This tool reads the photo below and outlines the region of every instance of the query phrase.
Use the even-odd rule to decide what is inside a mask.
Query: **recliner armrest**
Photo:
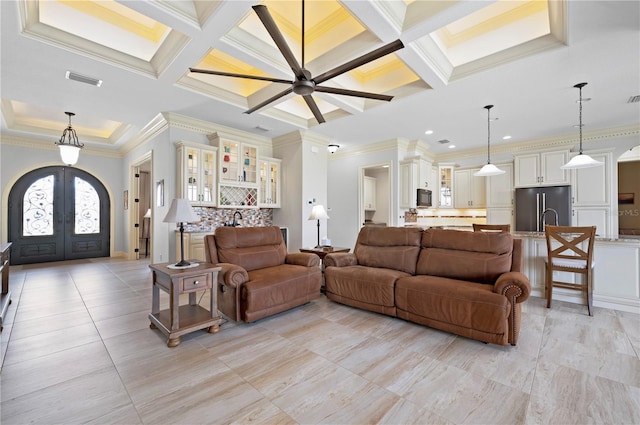
[[[221,267],[222,269],[218,274],[218,283],[235,288],[236,288],[249,280],[248,273],[244,268],[238,265],[233,264],[229,263],[219,263],[215,265]]]
[[[522,303],[529,297],[531,290],[530,281],[522,272],[508,272],[501,275],[497,280],[494,285],[493,291],[504,295],[510,299],[515,299],[515,303]]]
[[[288,253],[285,258],[285,263],[290,264],[308,267],[318,267],[320,264],[320,258],[316,254],[310,253]]]
[[[358,261],[356,255],[353,253],[339,252],[327,254],[323,260],[325,267],[331,266],[335,266],[340,267],[357,265]]]

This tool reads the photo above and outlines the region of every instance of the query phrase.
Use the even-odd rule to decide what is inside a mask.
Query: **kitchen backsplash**
[[[222,209],[210,207],[193,207],[195,213],[201,217],[201,221],[197,223],[189,223],[185,225],[185,231],[209,231],[222,226],[233,221],[233,216],[235,212],[239,212],[242,216],[242,220],[238,217],[237,221],[241,226],[248,227],[270,226],[273,222],[273,209]]]
[[[486,210],[456,209],[418,209],[417,211],[416,224],[423,226],[472,226],[473,223],[486,224]]]

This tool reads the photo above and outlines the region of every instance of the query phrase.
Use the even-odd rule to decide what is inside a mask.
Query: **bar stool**
[[[593,271],[595,264],[593,260],[593,250],[595,238],[596,226],[573,227],[569,226],[553,226],[547,225],[545,231],[547,250],[547,258],[545,262],[546,277],[545,282],[545,289],[547,308],[551,308],[552,293],[553,287],[558,287],[586,292],[588,313],[592,317]],[[553,271],[569,272],[583,275],[582,283],[572,283],[553,280]]]

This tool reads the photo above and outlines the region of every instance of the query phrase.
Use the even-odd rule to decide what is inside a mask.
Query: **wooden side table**
[[[151,329],[158,329],[168,337],[167,346],[174,347],[180,344],[182,335],[201,329],[208,328],[208,333],[215,333],[219,331],[219,326],[222,321],[218,315],[217,306],[217,292],[216,287],[217,275],[221,268],[209,263],[201,263],[195,267],[176,269],[168,268],[174,263],[163,263],[149,265],[153,272],[152,289],[152,310],[149,316]],[[208,310],[197,304],[196,293],[210,289],[210,305]],[[169,294],[170,300],[168,309],[160,311],[160,289]],[[181,294],[188,294],[189,301],[187,305],[179,306],[179,298]]]
[[[337,247],[316,247],[312,248],[300,248],[300,252],[309,253],[313,253],[319,256],[321,261],[322,278],[321,293],[325,293],[324,272],[324,260],[325,256],[331,253],[342,252],[349,252],[351,248]]]

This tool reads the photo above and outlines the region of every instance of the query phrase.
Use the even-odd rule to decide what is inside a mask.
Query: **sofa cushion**
[[[368,304],[389,307],[394,307],[395,303],[394,298],[394,287],[396,280],[400,277],[408,276],[409,274],[401,271],[383,268],[375,268],[357,265],[356,266],[336,267],[328,267],[325,271],[325,288],[327,295],[334,294],[350,300],[356,300]]]
[[[510,312],[510,304],[507,298],[494,292],[491,285],[481,284],[435,276],[412,276],[398,279],[396,283],[396,291],[395,301],[398,312],[403,311],[435,321],[453,324],[464,328],[473,329],[493,334],[505,334],[507,322]]]
[[[249,227],[245,228],[223,227],[217,228],[215,234],[218,261],[239,265],[249,271],[280,265],[284,264],[287,252],[280,229],[274,225],[269,227]]]
[[[422,234],[421,228],[382,227],[363,227],[359,232],[354,251],[359,265],[382,268],[392,269],[412,274],[416,272],[416,263],[420,249],[420,245]]]
[[[511,270],[512,262],[513,239],[511,234],[505,233],[470,232],[455,230],[429,229],[423,232],[422,241],[422,247],[416,268],[416,275],[430,275],[481,283],[493,284],[500,275]]]

